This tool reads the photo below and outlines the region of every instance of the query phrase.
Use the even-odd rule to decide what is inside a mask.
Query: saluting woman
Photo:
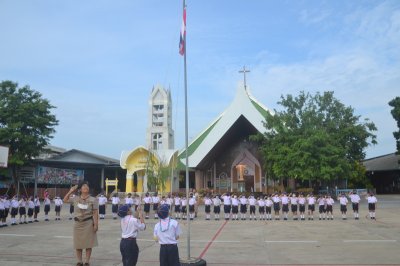
[[[74,247],[78,261],[77,266],[89,266],[90,257],[91,257],[92,248],[98,245],[96,233],[98,229],[98,203],[97,199],[89,195],[89,185],[86,180],[71,188],[69,192],[65,196],[63,200],[65,203],[69,202],[74,204],[74,216],[73,239]],[[77,189],[79,195],[70,200],[70,195],[76,191]],[[87,250],[84,265],[82,258],[83,249]]]

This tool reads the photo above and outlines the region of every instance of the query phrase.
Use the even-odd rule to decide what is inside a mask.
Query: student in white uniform
[[[326,202],[327,208],[326,206],[327,214],[327,220],[329,220],[329,212],[330,214],[330,220],[333,220],[333,209],[334,201],[332,197],[330,196],[332,195],[328,195],[327,200],[326,198]]]
[[[195,216],[195,210],[196,200],[195,196],[191,193],[189,199],[189,210],[190,220],[193,220]]]
[[[11,225],[17,225],[16,218],[16,217],[18,214],[19,203],[17,195],[15,195],[12,199],[10,203],[11,212],[10,210],[11,217]]]
[[[2,220],[3,224],[4,227],[8,226],[7,222],[7,218],[9,214],[10,210],[11,203],[10,200],[9,200],[7,195],[4,195],[3,197],[3,201],[5,210],[4,211],[4,215]]]
[[[274,212],[274,216],[275,220],[280,220],[280,213],[279,215],[280,209],[280,204],[281,200],[278,194],[279,193],[275,193],[273,197],[272,197]]]
[[[166,203],[169,207],[170,211],[170,215],[172,212],[172,208],[174,201],[170,193],[169,193],[166,199]]]
[[[243,195],[241,195],[239,201],[240,199],[240,206],[241,220],[246,220],[247,206],[248,201],[247,200],[245,196]]]
[[[149,219],[149,215],[151,203],[152,203],[152,199],[149,195],[148,191],[145,195],[144,199],[143,197],[144,209],[145,215],[145,219]]]
[[[137,236],[139,231],[145,230],[146,226],[144,222],[143,216],[141,211],[139,211],[139,220],[133,216],[134,208],[127,205],[123,205],[119,207],[118,214],[121,218],[120,227],[121,225],[121,232],[120,251],[122,256],[122,260],[123,266],[133,266],[137,264],[138,257],[139,253],[139,248],[136,241]]]
[[[225,193],[227,194],[223,194],[222,198],[224,207],[224,216],[225,220],[229,220],[230,219],[231,207],[231,197],[229,193]]]
[[[221,201],[219,197],[219,195],[217,195],[213,198],[212,202],[213,200],[213,206],[214,218],[215,220],[219,220],[220,219],[219,214],[220,216],[220,209]]]
[[[38,217],[39,212],[40,214],[40,203],[41,205],[40,201],[39,196],[35,196],[33,203],[34,201],[34,222],[39,222]]]
[[[180,219],[181,217],[181,199],[177,193],[174,198],[174,205],[175,219]]]
[[[300,196],[298,198],[299,210],[300,216],[300,220],[305,220],[305,209],[306,199],[302,193],[300,193]]]
[[[117,193],[114,193],[112,197],[111,196],[112,210],[112,215],[114,220],[118,219],[117,218],[118,208],[118,206],[120,202],[120,198],[119,198]]]
[[[160,266],[165,266],[163,265],[172,266],[180,266],[178,246],[178,241],[181,231],[179,224],[177,221],[169,217],[169,210],[167,205],[161,205],[158,211],[159,222],[155,224],[153,237],[160,245],[160,252],[159,254]]]
[[[60,214],[63,203],[63,200],[58,196],[54,199],[55,207],[56,216],[55,220],[57,221],[61,220],[61,218]]]
[[[27,202],[28,208],[28,223],[33,223],[33,221],[32,217],[34,213],[35,206],[34,203],[33,198],[31,195],[28,200],[28,204]]]
[[[316,199],[312,193],[311,193],[307,196],[308,210],[308,220],[314,220],[313,214],[315,210],[315,205]]]
[[[47,193],[44,199],[44,209],[45,217],[44,221],[49,221],[48,214],[50,211],[51,202],[49,197]]]
[[[19,224],[27,224],[26,217],[26,209],[27,201],[25,196],[23,196],[21,200],[19,202]],[[23,218],[23,223],[22,220],[22,216]]]
[[[257,220],[255,210],[256,212],[256,205],[257,199],[254,198],[254,195],[251,194],[248,199],[249,205],[249,211],[250,215],[249,219],[252,220],[254,217],[254,220]]]
[[[272,220],[272,216],[271,211],[273,205],[273,201],[272,201],[270,196],[266,196],[265,198],[266,218],[268,220]]]
[[[69,207],[69,220],[72,220],[74,217],[74,202],[73,204],[74,199],[76,196],[75,194],[71,193],[71,195],[69,197],[70,206]]]
[[[205,220],[210,220],[210,216],[211,210],[212,200],[211,200],[209,195],[207,194],[204,199],[205,211],[206,216]]]
[[[159,205],[160,199],[156,191],[153,196],[151,198],[153,206],[154,215],[154,219],[158,219],[158,215],[157,212]]]
[[[347,220],[346,213],[347,215],[347,206],[348,200],[344,193],[342,193],[339,198],[340,205],[340,209],[342,217],[342,220]]]
[[[284,219],[284,220],[288,220],[289,204],[289,199],[285,191],[281,196],[282,207],[282,211]]]
[[[350,201],[351,199],[353,213],[355,220],[359,220],[359,203],[361,199],[359,195],[357,193],[355,189],[353,192],[350,192]]]
[[[239,201],[237,197],[237,195],[233,195],[232,200],[231,198],[232,204],[232,220],[239,220],[238,216],[239,208]]]
[[[128,206],[131,207],[133,206],[133,201],[132,194],[130,193],[128,193],[124,200],[124,204],[126,205],[130,205]]]
[[[257,203],[257,204],[259,208],[259,219],[261,220],[265,220],[265,202],[263,197],[262,196],[258,198]]]
[[[318,199],[317,200],[319,208],[319,220],[321,220],[321,219],[325,220],[326,216],[326,196],[319,195]]]
[[[293,220],[298,220],[297,214],[298,208],[298,198],[296,193],[293,193],[289,195],[289,199],[290,201],[292,214]]]
[[[5,215],[5,210],[4,197],[2,196],[0,196],[0,228],[4,226],[5,222],[3,222]]]
[[[181,207],[182,219],[187,219],[187,200],[185,196],[183,196],[181,200]]]
[[[141,204],[141,201],[139,195],[135,193],[133,196],[133,200],[134,210],[137,211],[137,210]]]
[[[101,194],[98,199],[99,209],[99,219],[105,219],[106,211],[107,198],[102,194]]]
[[[369,193],[367,198],[368,206],[369,213],[370,219],[376,220],[375,211],[376,209],[377,199],[372,192],[370,193]]]

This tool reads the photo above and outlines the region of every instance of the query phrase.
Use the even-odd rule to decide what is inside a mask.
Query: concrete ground
[[[377,221],[367,219],[366,203],[362,201],[359,221],[352,220],[352,211],[348,211],[348,221],[340,220],[339,205],[334,206],[335,220],[331,221],[258,221],[204,221],[204,208],[199,207],[199,217],[191,223],[191,256],[204,258],[208,265],[319,265],[400,265],[400,195],[392,195],[378,196]],[[27,265],[75,265],[76,261],[72,247],[72,222],[67,219],[67,208],[63,207],[63,221],[54,221],[53,215],[50,222],[43,222],[43,213],[40,214],[41,222],[32,224],[0,228],[0,266]],[[118,221],[110,219],[111,206],[107,207],[107,218],[100,221],[98,236],[99,244],[93,251],[91,265],[122,265],[119,249],[120,228]],[[158,259],[159,245],[152,240],[152,231],[156,220],[146,220],[147,229],[138,236],[138,243],[140,251],[138,265],[146,266],[159,265]],[[187,223],[180,221],[183,232],[179,245],[179,251],[182,258],[187,257]]]

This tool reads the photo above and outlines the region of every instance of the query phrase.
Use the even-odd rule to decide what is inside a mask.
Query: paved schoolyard
[[[334,208],[335,220],[331,221],[248,221],[205,221],[201,206],[199,218],[191,223],[191,256],[201,257],[207,261],[207,265],[313,265],[327,264],[332,265],[400,265],[400,195],[378,196],[377,221],[365,218],[367,212],[365,200],[361,205],[359,222],[352,219],[341,221],[337,204]],[[4,266],[25,265],[75,265],[76,261],[72,247],[72,222],[65,218],[61,221],[56,222],[51,215],[52,221],[2,228],[0,228],[0,265]],[[107,207],[108,217],[104,220],[100,220],[100,229],[98,234],[99,246],[93,250],[91,265],[95,266],[106,265],[122,265],[120,261],[119,244],[120,230],[118,221],[110,219],[110,206]],[[156,220],[146,220],[148,227],[146,231],[140,233],[138,240],[140,251],[138,265],[146,266],[159,265],[158,260],[159,246],[152,239],[152,230]],[[179,249],[181,257],[186,257],[187,244],[186,238],[187,226],[186,222],[181,222],[183,234],[180,240]],[[67,217],[67,208],[63,208],[63,217]],[[353,212],[349,211],[348,218],[352,217]]]

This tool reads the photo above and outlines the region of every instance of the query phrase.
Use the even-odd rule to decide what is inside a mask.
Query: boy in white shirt
[[[359,195],[357,193],[355,189],[353,192],[350,192],[350,199],[352,203],[352,207],[353,213],[355,220],[359,220],[359,203],[361,199]]]
[[[369,193],[367,198],[369,213],[370,219],[376,220],[375,214],[377,199],[372,192],[370,193]]]
[[[253,195],[250,195],[248,199],[249,205],[250,215],[250,219],[251,221],[254,216],[254,220],[257,220],[255,212],[256,208],[256,204],[257,200],[255,199]]]
[[[112,215],[114,220],[118,219],[117,218],[118,208],[118,206],[120,202],[120,198],[119,198],[117,193],[114,193],[112,197],[111,196],[112,210]]]
[[[266,219],[268,220],[272,220],[272,216],[271,211],[273,204],[273,202],[269,196],[267,196],[265,197],[266,201],[265,199],[266,213]]]
[[[263,197],[262,196],[258,198],[257,203],[259,207],[259,219],[261,220],[265,220],[265,202]]]
[[[154,219],[158,219],[158,215],[157,212],[159,205],[160,199],[157,192],[155,192],[153,196],[151,198],[153,206],[154,215]]]
[[[205,220],[210,220],[210,216],[211,208],[212,201],[209,197],[209,195],[206,195],[204,199],[205,210],[206,216]]]
[[[20,214],[19,224],[27,224],[26,217],[26,209],[27,201],[24,195],[21,200],[19,202],[19,216]],[[22,223],[22,216],[24,221]]]
[[[175,215],[175,219],[180,219],[181,217],[181,199],[178,194],[174,197],[174,203],[175,209],[174,207]]]
[[[146,226],[140,208],[139,208],[139,220],[132,215],[133,211],[133,208],[126,205],[119,206],[118,215],[122,218],[120,223],[121,227],[121,233],[120,250],[122,257],[123,266],[127,266],[136,265],[138,258],[139,253],[139,249],[136,240],[139,231],[145,230]]]
[[[31,195],[28,200],[28,223],[33,223],[33,221],[32,217],[34,213],[35,206],[33,201],[33,197]]]
[[[44,209],[45,217],[44,221],[49,221],[48,216],[49,211],[50,213],[51,202],[49,197],[47,193],[44,199]]]
[[[288,204],[289,206],[289,199],[286,193],[285,191],[281,197],[282,207],[282,211],[284,218],[284,220],[288,220],[288,215],[289,209]]]
[[[232,220],[239,220],[238,215],[239,204],[239,200],[238,200],[236,195],[235,194],[232,198]]]
[[[219,199],[219,195],[217,195],[213,198],[213,202],[214,208],[213,206],[214,218],[215,220],[219,220],[220,219],[219,214],[220,216],[220,210],[221,200]]]
[[[315,210],[315,204],[316,200],[312,193],[311,193],[307,196],[308,210],[308,220],[313,220],[313,213]]]
[[[327,220],[329,220],[329,212],[331,215],[330,220],[333,220],[333,207],[334,201],[332,197],[330,196],[332,195],[328,195],[328,198],[326,199],[327,211]]]
[[[55,205],[56,219],[55,217],[56,222],[57,220],[59,221],[61,220],[60,216],[61,208],[63,204],[63,200],[58,196],[56,197],[55,197],[54,201]]]
[[[35,196],[35,198],[33,202],[34,202],[34,222],[39,222],[37,218],[40,211],[40,200],[38,196]]]
[[[299,209],[300,215],[300,219],[304,221],[305,219],[305,207],[306,199],[302,193],[300,193],[300,195],[298,199]]]
[[[169,210],[167,205],[161,205],[158,211],[159,222],[155,225],[153,237],[160,245],[160,251],[159,255],[160,265],[167,265],[176,266],[180,265],[179,256],[178,245],[178,241],[181,231],[179,224],[176,220],[169,218]]]
[[[280,213],[279,215],[280,209],[280,204],[281,200],[278,194],[279,193],[275,193],[273,197],[272,197],[274,212],[275,220],[280,220]]]
[[[152,198],[150,197],[148,191],[145,195],[145,197],[143,199],[144,205],[145,219],[149,219],[150,206],[152,202]]]
[[[347,211],[347,205],[348,201],[347,198],[344,193],[342,193],[339,198],[340,205],[340,209],[342,217],[342,220],[346,220],[347,219],[346,215]]]
[[[290,199],[291,208],[293,219],[294,220],[298,220],[297,216],[298,204],[298,198],[296,194],[297,193],[292,193],[290,196],[289,201]]]
[[[189,210],[190,220],[193,220],[195,216],[195,210],[196,200],[195,196],[191,193],[190,195],[189,202]]]
[[[231,207],[231,198],[229,193],[227,193],[222,196],[222,197],[224,208],[224,214],[225,220],[229,220],[230,219]]]
[[[240,202],[240,206],[241,220],[246,220],[247,206],[247,202],[248,202],[245,196],[243,195],[241,195],[239,200]]]
[[[187,219],[187,200],[185,196],[183,196],[181,200],[181,207],[182,219]]]
[[[325,220],[326,214],[326,206],[325,208],[326,202],[326,196],[319,195],[319,197],[317,201],[319,206],[319,220],[323,219],[324,220]]]

